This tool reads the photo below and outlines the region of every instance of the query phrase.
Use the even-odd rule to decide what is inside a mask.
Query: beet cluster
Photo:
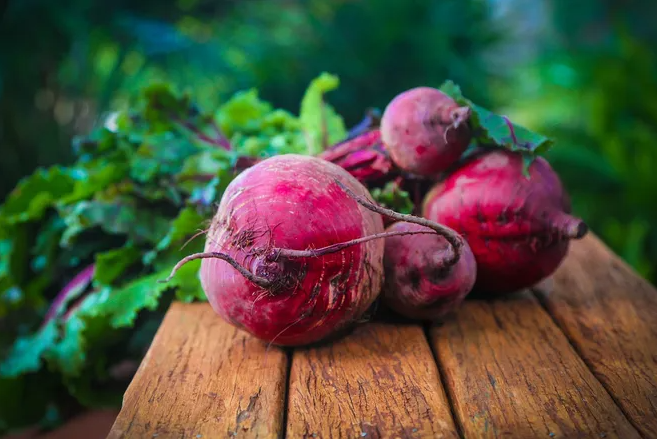
[[[378,299],[394,311],[411,319],[438,320],[455,311],[474,289],[491,296],[529,288],[551,275],[565,258],[570,240],[582,238],[588,231],[585,222],[572,215],[568,197],[556,173],[545,159],[537,156],[526,170],[524,154],[499,146],[481,148],[465,155],[473,140],[472,108],[459,104],[441,90],[420,86],[400,93],[387,106],[378,124],[328,148],[317,157],[288,154],[253,161],[227,186],[206,236],[205,252],[185,257],[174,270],[193,259],[202,259],[199,279],[211,305],[221,318],[259,338],[277,345],[301,346],[324,340],[359,322]],[[402,214],[375,203],[370,193],[373,188],[392,180],[415,184],[415,214]]]

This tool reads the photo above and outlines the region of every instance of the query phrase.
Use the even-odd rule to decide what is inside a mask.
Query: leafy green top
[[[77,159],[71,166],[56,166],[38,170],[20,182],[0,208],[0,395],[6,386],[15,385],[27,375],[45,375],[46,382],[63,382],[71,395],[89,405],[120,401],[122,387],[104,393],[97,390],[118,381],[111,370],[126,359],[138,359],[150,341],[149,334],[173,297],[183,301],[206,300],[197,278],[198,263],[187,264],[168,285],[159,283],[183,255],[182,247],[190,240],[184,252],[202,250],[203,239],[190,239],[206,228],[224,189],[240,170],[241,160],[287,153],[317,154],[325,141],[335,142],[347,136],[342,119],[324,100],[323,95],[339,85],[337,77],[324,73],[311,83],[302,101],[298,117],[260,99],[256,90],[239,91],[217,109],[202,112],[189,96],[160,83],[145,88],[135,106],[73,143]],[[13,401],[0,397],[0,432],[19,423],[36,422],[48,407],[59,407],[60,398],[54,391],[28,403],[34,413],[19,420],[2,418]]]
[[[441,85],[440,90],[455,100],[459,105],[468,106],[473,111],[470,120],[470,125],[474,132],[472,145],[480,147],[499,147],[522,153],[525,159],[525,172],[534,158],[547,152],[555,142],[547,137],[531,131],[510,121],[504,116],[496,114],[472,102],[464,97],[459,86],[449,79]]]

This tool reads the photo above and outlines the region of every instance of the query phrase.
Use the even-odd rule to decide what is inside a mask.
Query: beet
[[[401,236],[397,235],[385,238],[384,271],[385,282],[382,296],[383,300],[391,309],[408,318],[426,320],[438,320],[457,309],[474,286],[476,275],[476,262],[467,242],[461,250],[461,256],[456,264],[446,264],[453,257],[453,250],[446,239],[439,235],[423,235]],[[391,232],[400,231],[419,231],[427,228],[421,225],[405,222],[397,222],[386,229]]]
[[[323,340],[347,329],[360,319],[379,295],[383,282],[384,238],[392,234],[384,232],[382,214],[417,222],[432,227],[430,233],[446,234],[456,253],[453,263],[457,260],[464,242],[450,230],[425,219],[399,214],[375,205],[367,189],[345,170],[334,164],[316,157],[288,154],[265,159],[239,174],[226,188],[206,236],[205,252],[188,256],[177,264],[170,277],[185,263],[195,259],[202,259],[200,274],[202,287],[212,307],[223,319],[259,338],[277,345],[306,345]]]
[[[529,167],[529,179],[523,173],[523,159],[520,153],[497,148],[490,150],[481,150],[463,161],[445,179],[434,186],[424,199],[422,215],[454,229],[466,239],[474,254],[477,264],[477,280],[474,288],[479,292],[496,294],[512,292],[532,286],[552,274],[558,267],[566,255],[571,239],[581,239],[587,232],[588,228],[582,220],[571,215],[569,199],[558,176],[545,158],[537,157]]]
[[[449,96],[437,89],[429,87],[415,87],[399,94],[389,103],[385,109],[380,122],[381,136],[384,144],[388,150],[394,163],[402,170],[419,176],[430,177],[444,171],[457,161],[469,145],[472,136],[468,123],[471,113],[470,107],[461,107]]]

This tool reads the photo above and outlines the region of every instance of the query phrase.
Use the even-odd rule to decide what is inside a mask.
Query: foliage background
[[[37,167],[74,161],[72,138],[105,122],[112,111],[131,107],[138,90],[155,80],[164,80],[190,91],[204,108],[215,109],[237,90],[257,88],[262,99],[296,114],[307,84],[324,70],[339,76],[341,86],[327,97],[349,126],[357,123],[368,107],[382,108],[398,92],[417,85],[438,85],[448,78],[458,83],[471,100],[505,114],[513,120],[557,139],[549,157],[571,194],[576,212],[620,255],[654,284],[657,278],[657,208],[652,190],[657,184],[657,33],[652,17],[657,16],[657,3],[646,0],[438,0],[399,1],[395,0],[144,0],[139,2],[75,0],[12,0],[0,3],[0,129],[0,194],[2,198]]]
[[[398,2],[390,0],[177,0],[130,2],[126,0],[93,2],[89,0],[8,1],[0,29],[0,142],[3,154],[0,166],[0,193],[2,197],[23,177],[37,166],[71,161],[70,136],[88,131],[106,111],[126,107],[140,86],[155,79],[165,79],[194,92],[204,106],[215,106],[236,90],[255,87],[277,107],[296,110],[304,86],[323,69],[341,77],[341,87],[330,100],[349,123],[355,123],[368,106],[382,107],[396,92],[418,84],[436,85],[448,77],[456,81],[473,100],[505,111],[519,122],[558,138],[551,157],[573,196],[576,209],[605,240],[640,273],[653,281],[657,275],[657,233],[651,225],[657,218],[651,189],[656,181],[657,150],[653,145],[657,123],[657,28],[651,23],[657,4],[646,0],[583,0],[575,3],[564,0],[455,0]]]

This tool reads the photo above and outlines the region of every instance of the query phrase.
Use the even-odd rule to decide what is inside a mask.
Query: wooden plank
[[[287,434],[291,438],[365,438],[372,439],[385,437],[404,438],[457,438],[458,434],[441,383],[437,367],[423,331],[420,326],[371,323],[358,328],[347,337],[336,342],[312,349],[298,349],[294,353],[290,375]]]
[[[123,406],[108,438],[206,438],[224,437],[279,438],[283,430],[286,377],[288,360],[284,352],[272,347],[265,353],[267,345],[224,323],[206,303],[186,304],[174,303],[168,312],[144,360],[124,396]]]
[[[473,438],[613,438],[634,439],[640,436],[573,349],[564,335],[557,327],[532,294],[524,292],[507,298],[493,301],[468,300],[454,318],[431,330],[431,338],[444,374],[447,390],[453,403],[456,416],[466,437]]]
[[[593,234],[581,241],[574,242],[565,263],[554,274],[552,291],[536,291],[540,299],[597,377],[603,384],[638,430],[647,438],[657,438],[657,289],[639,276]]]

